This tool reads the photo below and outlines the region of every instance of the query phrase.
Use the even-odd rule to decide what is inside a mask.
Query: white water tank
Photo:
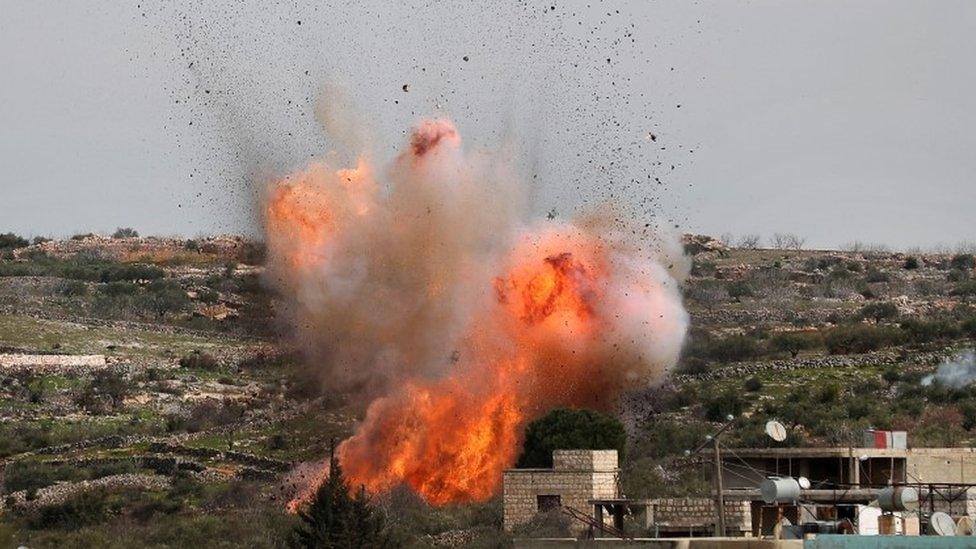
[[[768,504],[777,503],[788,503],[797,501],[800,496],[800,486],[797,480],[791,477],[769,477],[762,481],[759,486],[762,499]]]
[[[885,511],[904,511],[914,509],[918,504],[918,493],[916,489],[912,487],[902,486],[890,486],[881,490],[878,495],[878,502],[881,509]]]

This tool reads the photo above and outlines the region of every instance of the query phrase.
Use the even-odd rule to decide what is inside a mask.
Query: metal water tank
[[[881,490],[878,495],[878,500],[880,508],[885,511],[904,511],[911,510],[917,507],[919,499],[917,490],[915,488],[906,486],[890,486]]]
[[[794,502],[798,500],[800,495],[800,485],[796,479],[789,477],[769,477],[760,483],[760,491],[763,501],[769,504]]]

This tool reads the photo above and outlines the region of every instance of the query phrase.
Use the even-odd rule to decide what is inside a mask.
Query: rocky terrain
[[[123,545],[186,546],[225,539],[228,546],[279,546],[295,518],[283,510],[292,489],[289,472],[295,465],[323,458],[332,440],[348,435],[362,412],[361,407],[323,391],[301,371],[300,358],[274,324],[275,300],[262,283],[262,246],[236,237],[191,240],[81,235],[68,240],[28,242],[13,238],[0,239],[0,546],[127,546]],[[617,409],[630,433],[622,480],[627,495],[645,497],[703,493],[700,466],[682,456],[729,413],[739,418],[729,437],[739,446],[771,444],[760,429],[765,421],[776,417],[789,428],[788,445],[848,445],[868,426],[906,429],[913,445],[970,445],[976,425],[976,390],[922,382],[922,378],[971,347],[976,331],[976,260],[966,251],[896,253],[880,250],[808,251],[799,240],[778,242],[778,249],[731,247],[711,237],[688,236],[685,246],[695,265],[683,291],[693,327],[680,363],[661,386],[635,390]],[[416,546],[496,545],[504,542],[497,503],[432,510],[408,494],[393,494],[384,503]]]

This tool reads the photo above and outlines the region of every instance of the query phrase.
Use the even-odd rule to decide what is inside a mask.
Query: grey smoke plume
[[[966,386],[976,380],[976,352],[969,350],[957,355],[954,359],[945,362],[940,365],[935,373],[925,377],[921,382],[923,386],[928,386],[935,382],[948,387],[959,388]]]

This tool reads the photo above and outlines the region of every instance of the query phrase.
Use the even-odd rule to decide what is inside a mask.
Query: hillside
[[[237,238],[190,240],[80,236],[70,240],[29,243],[7,238],[0,249],[0,457],[3,461],[0,545],[30,542],[30,547],[114,545],[125,531],[127,543],[193,545],[217,538],[253,546],[278,546],[294,519],[282,510],[293,486],[280,478],[297,464],[326,456],[331,441],[349,434],[363,407],[319,390],[317,381],[302,374],[299,357],[273,322],[276,301],[262,283],[262,246]],[[693,327],[679,366],[660,387],[636,390],[618,407],[630,434],[623,475],[624,490],[631,498],[703,492],[701,468],[681,455],[728,414],[739,416],[730,444],[769,445],[760,428],[767,419],[778,418],[790,428],[787,444],[847,446],[868,426],[905,429],[913,445],[971,445],[976,424],[976,389],[922,383],[922,378],[973,345],[976,329],[974,258],[968,254],[910,254],[882,252],[733,249],[703,237],[687,239],[694,267],[683,291]],[[480,540],[487,546],[501,542],[498,503],[431,509],[407,493],[393,494],[395,524],[418,546]]]

